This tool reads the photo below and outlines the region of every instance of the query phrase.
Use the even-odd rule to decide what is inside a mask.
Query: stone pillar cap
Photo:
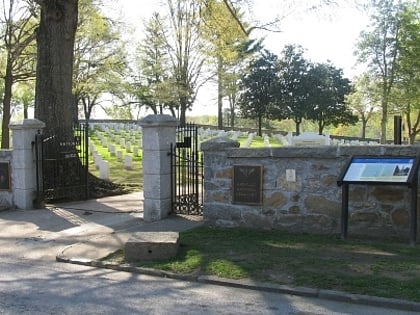
[[[40,129],[45,128],[45,123],[37,119],[21,119],[23,120],[14,121],[9,123],[9,128],[13,130],[26,129]]]
[[[178,126],[179,122],[177,119],[169,115],[148,115],[139,121],[140,126],[143,128],[153,127],[162,126],[171,126],[175,127]]]

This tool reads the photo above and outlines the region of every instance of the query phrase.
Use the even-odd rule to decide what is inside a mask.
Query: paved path
[[[134,231],[181,231],[202,224],[201,219],[193,216],[172,216],[159,222],[147,223],[142,220],[142,193],[78,202],[53,205],[41,210],[7,210],[0,213],[0,314],[134,314],[305,314],[415,314],[400,309],[420,310],[420,304],[402,301],[350,295],[339,292],[286,287],[239,281],[226,281],[212,277],[203,277],[189,281],[152,276],[139,273],[91,267],[97,260],[120,248]],[[69,260],[80,265],[57,263],[56,257]]]

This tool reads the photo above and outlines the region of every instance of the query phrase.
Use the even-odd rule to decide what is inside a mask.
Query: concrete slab
[[[48,204],[47,207],[57,207],[67,209],[73,209],[91,211],[102,212],[106,213],[123,212],[143,212],[143,192],[135,192],[129,194],[119,195],[81,201],[53,204]]]
[[[125,244],[124,251],[126,262],[142,261],[153,260],[168,259],[176,256],[179,248],[179,232],[139,232],[133,234]]]

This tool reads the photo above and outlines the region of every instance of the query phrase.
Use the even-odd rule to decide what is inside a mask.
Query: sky
[[[355,46],[360,32],[366,28],[369,22],[367,14],[353,8],[345,1],[337,1],[341,3],[338,7],[332,7],[319,12],[305,13],[292,13],[282,20],[280,27],[281,32],[258,32],[253,36],[265,37],[264,46],[273,53],[279,56],[285,45],[290,44],[300,45],[307,50],[306,58],[313,62],[325,62],[329,61],[337,68],[343,69],[344,76],[351,79],[360,72],[360,67],[356,67],[356,58],[354,54]],[[117,0],[120,5],[121,13],[126,19],[141,35],[142,20],[147,19],[155,11],[162,10],[158,7],[162,0]],[[291,1],[271,0],[255,0],[252,9],[253,18],[263,21],[271,21],[285,12],[284,4]],[[217,110],[211,96],[198,95],[199,106],[193,105],[198,109],[195,114],[201,114],[201,109],[210,114],[216,114]],[[318,0],[302,0],[303,3],[318,3]]]

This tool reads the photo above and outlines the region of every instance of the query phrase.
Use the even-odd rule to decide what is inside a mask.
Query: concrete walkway
[[[164,232],[169,231],[178,232],[193,228],[202,224],[202,217],[182,215],[171,215],[167,218],[163,220],[154,222],[147,222],[143,221],[143,196],[141,192],[131,194],[109,197],[81,202],[74,202],[61,204],[51,205],[53,208],[62,209],[69,211],[81,211],[86,215],[92,216],[92,218],[100,216],[105,220],[94,222],[96,220],[91,220],[90,227],[97,232],[95,236],[68,246],[59,251],[57,255],[57,260],[78,259],[85,261],[92,261],[99,260],[124,247],[124,245],[133,233],[146,231],[151,232]]]

